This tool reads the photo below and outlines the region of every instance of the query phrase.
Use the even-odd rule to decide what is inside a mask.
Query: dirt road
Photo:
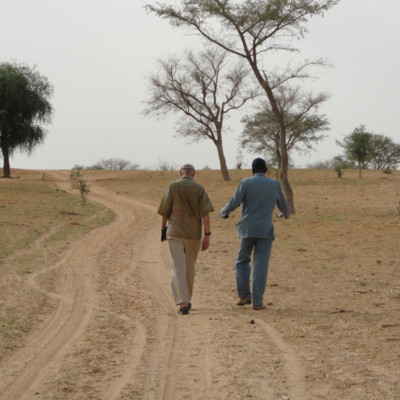
[[[256,312],[222,308],[200,290],[195,295],[191,315],[179,317],[173,302],[170,287],[170,269],[166,246],[159,241],[159,223],[154,206],[102,189],[93,181],[90,198],[106,206],[116,212],[116,219],[112,224],[95,230],[73,245],[60,261],[51,267],[59,269],[62,275],[57,292],[52,294],[55,305],[54,310],[28,342],[0,371],[0,399],[5,400],[42,399],[242,399],[248,397],[260,399],[307,399],[304,375],[301,362],[296,353],[273,326],[259,319]],[[68,173],[58,172],[52,175],[61,189],[69,190]],[[31,278],[31,285],[37,284],[35,276]]]

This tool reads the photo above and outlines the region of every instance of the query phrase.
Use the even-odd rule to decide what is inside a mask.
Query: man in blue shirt
[[[263,302],[263,296],[267,282],[268,266],[274,234],[272,219],[273,211],[277,205],[287,220],[290,213],[288,204],[279,182],[265,176],[267,169],[266,162],[260,158],[256,158],[252,164],[253,177],[247,178],[241,181],[234,196],[221,210],[220,214],[222,218],[228,218],[230,213],[242,204],[242,217],[236,226],[240,240],[240,246],[235,265],[237,289],[240,300],[237,305],[241,306],[252,303],[254,311],[264,309]],[[252,291],[250,291],[250,263],[252,250],[254,249]]]

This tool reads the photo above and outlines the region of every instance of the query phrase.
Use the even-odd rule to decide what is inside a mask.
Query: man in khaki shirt
[[[184,164],[180,170],[180,179],[170,183],[161,201],[158,212],[162,217],[162,231],[166,230],[166,238],[168,242],[172,265],[172,272],[171,285],[175,303],[180,306],[178,313],[183,315],[188,314],[191,307],[190,301],[192,296],[195,273],[195,263],[201,247],[202,252],[208,249],[210,242],[210,223],[209,212],[214,211],[213,205],[203,187],[194,181],[195,169],[192,164]],[[202,225],[204,225],[204,236],[202,240]]]

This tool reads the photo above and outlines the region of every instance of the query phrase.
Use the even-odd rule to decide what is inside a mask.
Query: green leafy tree
[[[321,15],[336,4],[339,0],[206,0],[182,0],[175,6],[165,4],[155,3],[146,5],[148,11],[168,20],[174,26],[190,28],[196,32],[208,41],[235,55],[248,63],[253,74],[265,94],[280,130],[280,152],[281,162],[280,179],[292,212],[295,213],[293,194],[288,175],[289,160],[288,155],[285,119],[285,110],[279,107],[278,99],[279,95],[279,88],[290,86],[293,81],[301,80],[310,76],[310,68],[314,66],[322,66],[327,64],[322,60],[311,61],[307,60],[299,65],[274,66],[269,62],[278,51],[293,52],[297,50],[293,45],[295,39],[303,38],[307,30],[305,25],[310,17]],[[266,55],[272,56],[267,60]]]
[[[0,144],[4,161],[3,170],[4,177],[11,177],[9,158],[16,149],[27,152],[28,154],[32,152],[35,146],[43,142],[46,134],[43,124],[50,122],[52,111],[52,107],[49,100],[53,92],[53,88],[46,78],[38,73],[35,68],[32,68],[24,64],[14,63],[0,63]]]
[[[371,139],[372,141],[372,154],[370,162],[373,168],[380,170],[388,170],[395,169],[400,163],[400,144],[396,144],[391,138],[383,135],[377,134],[373,134]]]
[[[256,92],[248,89],[250,85],[247,78],[248,71],[241,62],[232,66],[227,57],[227,52],[216,47],[211,47],[196,54],[191,51],[187,51],[183,59],[172,56],[165,60],[159,61],[159,71],[149,77],[150,96],[146,103],[147,107],[144,113],[149,115],[163,116],[170,113],[179,114],[178,133],[192,141],[207,139],[211,140],[217,148],[221,171],[225,181],[230,180],[223,147],[223,126],[228,113],[240,108],[249,100],[257,96]]]
[[[319,106],[327,97],[322,94],[317,96],[307,95],[301,95],[300,90],[291,88],[283,90],[281,89],[281,93],[277,98],[277,102],[280,109],[285,109],[284,118],[285,132],[285,141],[284,146],[288,154],[293,150],[311,150],[314,144],[324,139],[325,135],[322,132],[329,130],[329,123],[325,115],[319,115],[317,113]],[[243,117],[244,128],[241,139],[241,146],[249,150],[265,154],[272,164],[277,166],[280,172],[283,167],[281,146],[282,140],[280,126],[274,113],[271,108],[270,103],[265,103],[258,112],[252,115]]]
[[[345,156],[347,160],[356,162],[359,170],[359,180],[362,176],[361,173],[362,169],[365,169],[370,162],[373,156],[374,152],[372,141],[373,137],[372,133],[366,131],[365,125],[361,125],[355,129],[350,135],[345,136],[343,142],[337,141],[337,144],[344,148]]]

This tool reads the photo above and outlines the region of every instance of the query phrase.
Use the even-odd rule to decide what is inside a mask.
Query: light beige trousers
[[[195,265],[201,244],[201,239],[198,240],[172,237],[174,238],[168,238],[168,245],[171,259],[172,267],[171,285],[174,298],[176,304],[188,303],[191,301],[193,290],[195,274]]]

